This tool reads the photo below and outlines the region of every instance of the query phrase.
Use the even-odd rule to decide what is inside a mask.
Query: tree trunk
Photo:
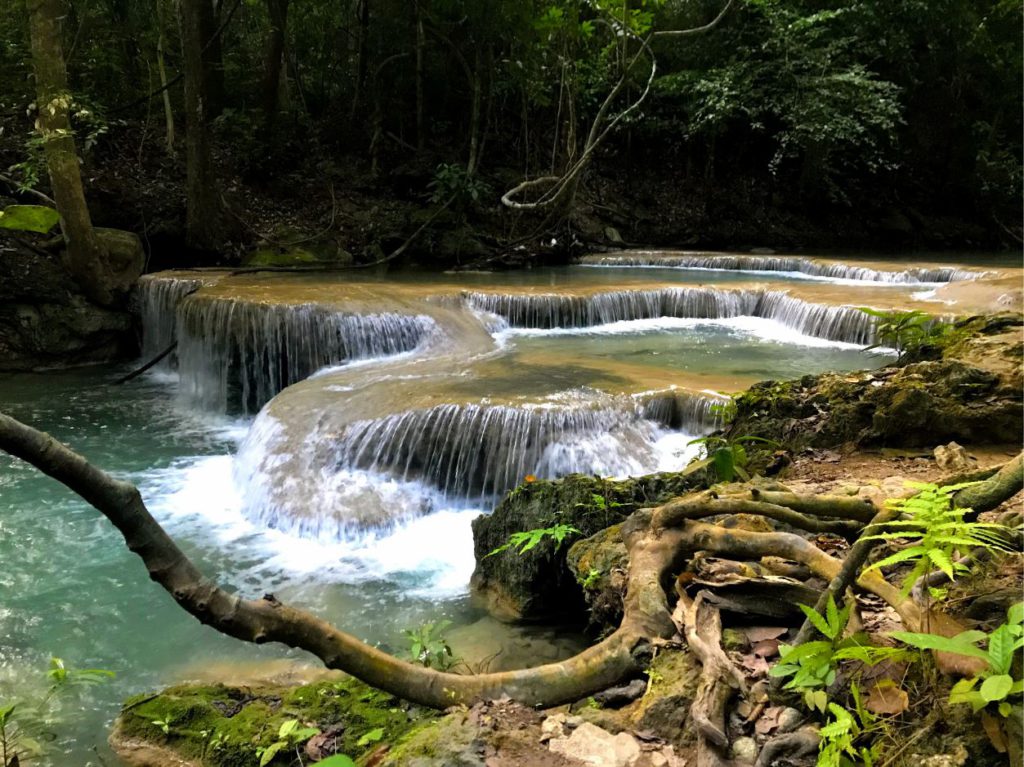
[[[204,27],[203,15],[209,7],[209,0],[180,0],[185,77],[186,144],[187,182],[186,243],[189,247],[212,252],[220,242],[221,206],[218,187],[213,169],[209,128],[209,112],[210,100],[207,93],[208,82],[203,61]]]
[[[357,113],[363,97],[363,91],[365,87],[368,68],[368,59],[370,12],[370,0],[359,0],[356,11],[358,19],[358,28],[356,58],[357,56],[355,81],[351,112],[353,118]]]
[[[175,129],[173,112],[165,67],[164,50],[165,41],[164,30],[163,0],[157,0],[158,37],[157,44],[157,65],[162,93],[162,98],[165,116],[166,131],[165,146],[167,153],[173,156],[174,152]]]
[[[425,34],[423,19],[423,14],[419,1],[414,4],[415,10],[416,41],[415,52],[415,89],[416,111],[415,115],[416,135],[416,146],[418,151],[422,152],[425,145],[424,110],[424,68]]]
[[[269,135],[278,109],[280,82],[285,41],[289,0],[267,0],[267,7],[270,24],[266,42],[262,96],[264,119],[264,129]]]
[[[72,97],[68,90],[59,21],[64,12],[61,0],[28,0],[32,52],[38,103],[37,129],[43,138],[48,171],[66,245],[65,266],[87,297],[98,305],[110,305],[115,299],[106,252],[92,225],[81,178],[78,158],[69,118]]]
[[[215,0],[205,0],[195,4],[200,26],[202,71],[205,84],[205,93],[206,97],[205,116],[208,121],[213,120],[221,114],[224,106],[225,96],[222,44],[219,33],[219,8],[214,5]]]

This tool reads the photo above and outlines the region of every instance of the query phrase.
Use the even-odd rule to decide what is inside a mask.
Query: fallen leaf
[[[909,695],[891,679],[883,679],[873,685],[865,701],[865,708],[874,713],[884,715],[892,715],[901,713],[909,707]]]
[[[765,709],[762,715],[757,721],[755,725],[755,732],[759,735],[766,735],[770,733],[778,727],[780,717],[785,707],[777,706],[772,706]]]
[[[788,629],[785,627],[751,627],[743,630],[752,644],[760,642],[765,640],[776,639],[787,633]]]
[[[1007,744],[1004,732],[999,721],[987,712],[983,711],[981,717],[981,721],[985,732],[996,751],[1002,754],[1007,752]]]
[[[752,645],[752,650],[754,654],[764,658],[770,658],[779,654],[779,639],[771,639],[758,642]]]

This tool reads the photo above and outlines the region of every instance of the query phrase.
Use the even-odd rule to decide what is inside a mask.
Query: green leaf
[[[814,608],[801,604],[797,605],[819,632],[830,639],[835,639],[835,634],[833,629],[829,624],[824,617],[819,614]],[[835,607],[834,602],[832,607]]]
[[[292,719],[284,722],[280,725],[278,737],[283,740],[285,739],[298,727],[299,723],[297,719]]]
[[[1008,608],[1007,619],[1007,623],[1011,625],[1019,625],[1024,623],[1024,602],[1019,602],[1012,605]]]
[[[0,213],[0,228],[14,230],[35,232],[44,234],[50,231],[59,221],[59,215],[56,210],[44,206],[32,205],[10,205]]]
[[[317,767],[356,767],[355,763],[349,756],[342,754],[336,754],[326,758],[316,763]]]
[[[1008,673],[1012,664],[1015,640],[1010,625],[1004,624],[995,629],[989,637],[988,650],[988,658],[990,666],[998,674],[1003,675]]]
[[[735,463],[732,450],[724,448],[716,451],[713,457],[713,462],[716,473],[719,479],[725,482],[730,482],[734,478],[735,472]]]
[[[986,636],[982,631],[966,631],[952,638],[943,637],[938,635],[907,632],[891,632],[890,636],[904,643],[922,649],[946,652],[989,660],[988,653],[973,644]]]
[[[930,560],[951,580],[955,578],[953,564],[949,557],[941,549],[929,549],[927,553]]]
[[[259,767],[266,767],[273,759],[278,752],[288,744],[283,741],[277,741],[266,748],[262,753],[259,764]]]
[[[370,730],[357,740],[357,746],[364,747],[372,743],[378,742],[383,738],[384,732],[384,728],[379,728],[381,727]]]
[[[1007,674],[999,674],[988,678],[984,680],[979,691],[983,699],[987,702],[999,701],[1005,699],[1010,692],[1013,685],[1013,679]]]

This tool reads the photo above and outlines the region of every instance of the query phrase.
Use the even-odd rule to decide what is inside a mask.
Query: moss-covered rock
[[[623,613],[623,597],[626,585],[626,572],[628,564],[628,554],[621,536],[621,524],[616,524],[573,544],[567,554],[567,564],[581,586],[589,612],[590,628],[600,635],[619,627]]]
[[[332,731],[339,751],[356,758],[387,743],[396,742],[419,723],[434,717],[435,713],[407,703],[349,678],[338,680],[324,680],[296,687],[269,686],[233,687],[222,685],[183,685],[169,688],[157,694],[136,696],[125,703],[110,741],[115,750],[129,760],[142,742],[188,763],[213,767],[251,767],[259,762],[257,751],[276,742],[282,723],[295,719],[303,726]],[[284,752],[270,764],[290,764],[294,759]]]
[[[792,448],[831,447],[846,443],[868,446],[909,447],[931,446],[952,441],[969,444],[1006,443],[1017,440],[1024,424],[1020,392],[1003,387],[995,375],[957,361],[936,361],[847,376],[827,375],[785,384],[760,383],[738,398],[738,415],[729,432],[733,435],[753,435],[771,438]]]
[[[492,556],[487,555],[507,542],[513,533],[568,524],[581,532],[568,542],[587,537],[622,521],[637,508],[657,503],[699,485],[702,480],[698,475],[684,476],[677,473],[665,473],[618,481],[573,474],[554,481],[540,480],[522,485],[509,493],[491,514],[480,517],[473,522],[474,547],[477,564],[471,582],[474,600],[497,618],[508,621],[538,621],[556,618],[562,620],[575,613],[582,613],[585,606],[582,588],[567,564],[568,545],[557,546],[549,537],[524,554],[508,549]]]

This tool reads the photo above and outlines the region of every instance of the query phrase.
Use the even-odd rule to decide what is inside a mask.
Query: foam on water
[[[170,467],[148,471],[135,478],[152,513],[172,534],[186,540],[201,541],[225,551],[245,551],[245,558],[231,574],[233,579],[251,584],[253,593],[285,581],[355,584],[411,576],[409,594],[430,598],[456,597],[466,592],[474,565],[471,523],[484,510],[467,507],[440,508],[389,530],[370,530],[358,535],[308,535],[309,530],[268,528],[249,518],[242,511],[243,495],[233,479],[234,458],[229,455],[183,458]],[[350,474],[339,481],[387,486],[376,478],[359,478]],[[426,488],[409,488],[410,492],[433,494]]]
[[[585,327],[544,328],[504,327],[494,333],[500,344],[519,336],[544,337],[593,335],[635,335],[676,332],[711,327],[728,328],[748,336],[771,342],[816,348],[857,349],[863,348],[861,344],[826,339],[807,334],[775,320],[749,316],[742,316],[717,319],[665,317],[633,320],[621,320],[601,325]]]

